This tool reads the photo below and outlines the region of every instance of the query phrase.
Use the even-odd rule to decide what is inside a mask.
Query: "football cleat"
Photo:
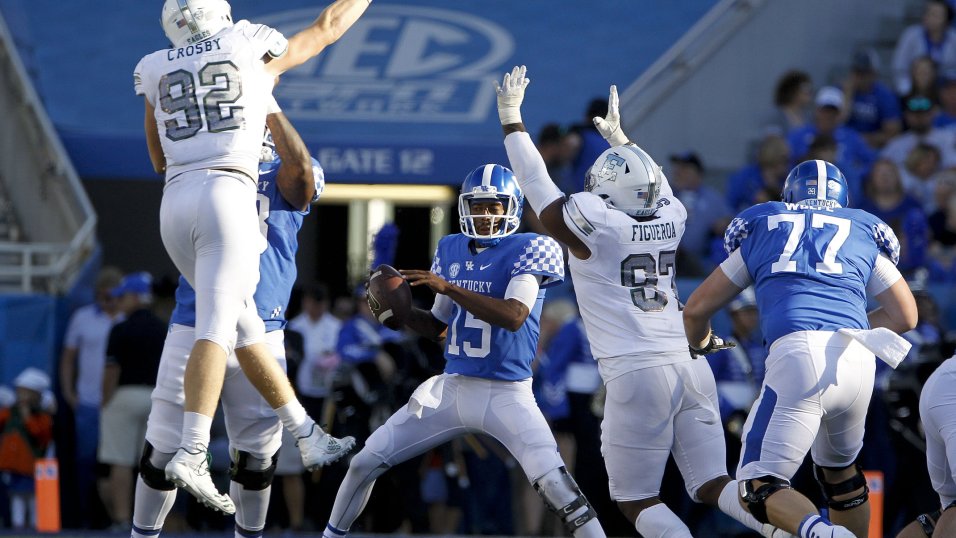
[[[307,470],[311,471],[339,460],[353,449],[356,442],[354,437],[348,436],[341,439],[334,438],[313,423],[312,430],[308,436],[298,438],[296,444],[300,451],[301,458],[304,466]]]
[[[234,503],[228,495],[220,493],[212,481],[209,470],[209,454],[205,447],[194,453],[180,447],[176,454],[165,468],[166,479],[190,493],[201,503],[213,509],[228,514],[234,514],[236,509]]]

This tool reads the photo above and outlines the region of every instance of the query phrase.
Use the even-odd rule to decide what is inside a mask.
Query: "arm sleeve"
[[[722,271],[734,284],[741,288],[745,288],[752,284],[752,279],[741,254],[740,249],[736,249],[719,265]]]
[[[252,44],[254,52],[260,58],[267,54],[272,58],[276,58],[280,57],[286,53],[288,49],[288,42],[282,33],[268,26],[260,24],[246,24],[242,29],[243,34],[247,37]]]
[[[607,212],[610,211],[602,199],[591,193],[583,192],[573,194],[565,204],[563,210],[563,216],[566,226],[591,250],[593,259],[600,234],[607,221]]]
[[[528,307],[530,312],[533,308],[538,296],[540,285],[544,277],[541,275],[535,275],[524,273],[512,277],[508,284],[505,292],[504,299],[516,299]]]
[[[867,283],[866,288],[867,293],[873,296],[878,295],[890,287],[903,277],[893,262],[883,254],[879,254],[875,262],[874,268]]]
[[[515,132],[506,136],[504,143],[509,160],[514,170],[516,179],[530,204],[535,212],[540,215],[541,211],[557,200],[564,196],[550,177],[542,157],[526,132]]]
[[[450,325],[450,320],[453,310],[454,302],[445,295],[438,294],[436,297],[430,313],[437,319],[447,325]]]
[[[562,248],[553,238],[546,236],[533,236],[520,252],[511,273],[512,279],[521,274],[528,274],[541,276],[540,286],[544,288],[557,284],[564,280],[564,257]]]
[[[134,87],[134,91],[136,95],[145,95],[145,92],[143,84],[143,65],[145,61],[145,57],[139,61],[134,69],[133,79]]]

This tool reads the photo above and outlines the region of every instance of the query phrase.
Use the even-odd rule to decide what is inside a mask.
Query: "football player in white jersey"
[[[244,372],[291,432],[298,438],[305,464],[311,468],[328,461],[327,444],[330,438],[313,423],[296,399],[285,374],[264,343],[264,325],[257,312],[253,296],[258,278],[259,254],[265,249],[256,208],[256,179],[267,101],[277,75],[308,60],[336,41],[364,12],[371,0],[336,0],[311,24],[288,40],[272,28],[243,21],[233,23],[229,4],[224,0],[165,0],[160,22],[173,47],[149,54],[140,61],[134,72],[134,90],[145,98],[145,129],[150,158],[157,173],[165,173],[166,182],[160,212],[161,237],[173,262],[196,291],[196,339],[185,371],[185,412],[180,449],[165,469],[168,478],[206,503],[227,513],[235,510],[229,498],[216,490],[205,463],[211,422],[222,388],[227,356],[234,349]]]
[[[932,484],[939,497],[941,507],[932,513],[920,515],[897,535],[897,538],[919,538],[956,536],[956,493],[956,355],[943,362],[928,379],[921,389],[919,407],[921,420],[926,439],[926,457],[928,469]]]
[[[602,424],[602,445],[612,498],[641,535],[648,537],[690,537],[689,528],[657,497],[668,455],[673,454],[691,498],[716,507],[751,528],[770,536],[777,530],[759,523],[739,506],[736,486],[727,475],[723,432],[719,417],[715,381],[707,361],[695,360],[688,351],[674,279],[677,248],[685,227],[686,210],[674,196],[660,168],[646,152],[629,141],[620,129],[616,87],[611,87],[608,116],[594,122],[612,147],[597,158],[586,179],[584,191],[566,198],[553,182],[521,119],[520,107],[528,81],[523,65],[506,74],[497,89],[499,114],[505,136],[505,147],[521,188],[546,229],[570,250],[569,264],[579,307],[589,341],[607,391],[605,414]]]

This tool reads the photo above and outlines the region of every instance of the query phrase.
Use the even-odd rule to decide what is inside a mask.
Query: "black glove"
[[[711,330],[706,345],[702,348],[696,348],[690,345],[688,346],[691,354],[695,359],[715,352],[720,350],[733,348],[736,347],[736,343],[731,341],[727,341],[716,335]]]

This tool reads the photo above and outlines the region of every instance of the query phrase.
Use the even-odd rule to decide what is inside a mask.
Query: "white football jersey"
[[[256,179],[265,125],[266,110],[275,78],[264,70],[263,56],[279,57],[287,51],[288,43],[283,35],[272,28],[243,20],[201,42],[179,48],[164,49],[145,56],[134,69],[134,87],[137,95],[144,95],[153,106],[167,166],[166,179],[188,171],[213,168],[237,169]]]
[[[588,192],[580,192],[572,195],[564,207],[564,222],[590,248],[591,256],[585,260],[570,255],[569,264],[579,307],[593,355],[597,359],[627,357],[628,361],[638,360],[641,368],[690,359],[674,277],[678,244],[684,232],[687,214],[681,202],[671,195],[662,195],[657,204],[658,209],[653,217],[637,219],[610,207],[598,196]]]

